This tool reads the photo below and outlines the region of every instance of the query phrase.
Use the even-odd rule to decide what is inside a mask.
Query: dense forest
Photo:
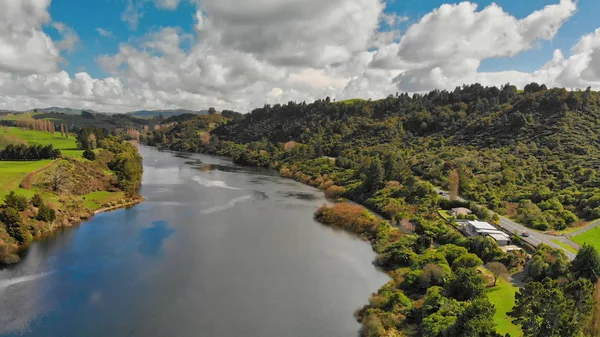
[[[34,160],[55,159],[60,157],[61,153],[59,149],[54,149],[52,144],[46,145],[41,145],[39,144],[27,146],[29,145],[20,144],[16,145],[12,144],[8,144],[4,149],[0,149],[0,160],[8,160],[12,161],[27,160]]]
[[[264,106],[246,115],[192,117],[157,127],[142,134],[142,142],[175,150],[210,153],[231,156],[237,163],[274,168],[282,175],[322,189],[331,198],[347,198],[367,206],[385,216],[390,222],[375,219],[358,206],[344,203],[319,209],[314,216],[322,223],[347,229],[370,241],[378,255],[376,263],[389,272],[393,280],[372,297],[369,305],[357,312],[365,336],[498,336],[493,318],[496,309],[483,294],[485,287],[496,283],[497,278],[509,272],[524,271],[526,285],[517,295],[515,307],[509,314],[513,322],[522,327],[524,336],[575,336],[596,334],[597,307],[592,300],[600,271],[600,257],[593,247],[585,246],[571,264],[563,252],[543,245],[529,258],[521,251],[506,253],[491,238],[466,238],[436,214],[438,209],[466,206],[480,219],[492,222],[499,220],[479,204],[541,230],[566,228],[600,216],[600,179],[596,173],[600,151],[600,93],[551,89],[532,83],[522,91],[508,84],[500,88],[473,85],[460,87],[451,92],[435,90],[427,94],[397,94],[378,101],[332,101],[328,98],[311,104],[291,102],[285,105]],[[453,189],[472,203],[443,200],[433,186]],[[549,307],[544,304],[549,297],[555,302]]]

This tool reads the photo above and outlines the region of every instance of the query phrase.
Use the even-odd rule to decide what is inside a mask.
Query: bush
[[[96,159],[96,155],[95,152],[89,149],[86,149],[83,153],[83,158],[87,159],[91,161],[94,161]]]
[[[335,185],[327,188],[325,192],[326,197],[329,198],[336,199],[342,197],[345,192],[345,188],[342,186],[335,186]]]
[[[47,222],[51,222],[55,220],[56,218],[56,214],[55,210],[49,207],[44,204],[42,204],[39,209],[36,219],[40,221]]]
[[[7,207],[12,208],[20,212],[24,211],[27,208],[28,204],[27,198],[23,196],[18,195],[13,191],[10,192],[10,193],[5,196],[4,200]]]
[[[37,193],[31,198],[30,203],[35,207],[40,207],[43,203],[43,199],[41,195]]]

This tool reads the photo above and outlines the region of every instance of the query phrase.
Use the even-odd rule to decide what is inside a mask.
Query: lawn
[[[593,246],[599,251],[600,251],[600,227],[596,227],[588,231],[576,236],[572,237],[571,240],[578,244],[582,246],[585,242]]]
[[[494,316],[494,320],[497,326],[497,332],[503,335],[508,334],[513,337],[520,337],[523,335],[520,328],[512,323],[510,317],[507,316],[507,313],[512,310],[515,303],[515,295],[518,289],[505,280],[500,278],[497,282],[497,286],[487,289],[486,293],[490,301],[496,307],[496,312]]]
[[[575,254],[579,253],[578,252],[577,250],[567,244],[566,244],[559,240],[552,240],[552,242],[556,244],[566,250]]]
[[[24,130],[20,128],[10,127],[9,130],[8,135],[12,135],[31,144],[40,144],[44,145],[51,144],[56,148],[59,149],[64,156],[75,157],[82,157],[83,151],[78,149],[75,137],[71,135],[67,138],[61,137],[60,131],[52,135],[48,133],[44,132],[28,130]],[[0,128],[0,134],[4,133]]]
[[[447,222],[451,217],[451,216],[448,212],[447,210],[439,210],[438,212],[440,216],[446,220]]]
[[[342,104],[351,105],[360,102],[366,102],[366,100],[357,98],[353,99],[349,99],[335,102],[333,103],[338,103]]]
[[[104,204],[113,201],[122,199],[125,193],[120,192],[96,191],[88,194],[84,198],[84,206],[92,210],[96,210],[100,208]]]

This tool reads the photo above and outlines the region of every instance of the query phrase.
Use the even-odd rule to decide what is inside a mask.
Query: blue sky
[[[138,109],[184,108],[201,110],[210,107],[247,111],[257,106],[294,101],[311,101],[329,96],[337,99],[360,98],[381,98],[396,92],[425,92],[435,89],[453,89],[459,85],[471,83],[500,86],[508,82],[520,87],[535,81],[551,87],[586,88],[600,89],[600,29],[596,14],[600,12],[600,0],[497,0],[483,0],[470,3],[433,0],[0,0],[0,90],[0,109],[29,109],[37,107],[64,106],[116,112]],[[399,25],[390,24],[394,18],[405,18]]]
[[[74,28],[82,41],[75,50],[65,54],[66,62],[62,67],[72,74],[84,70],[94,77],[103,77],[108,75],[94,62],[97,55],[118,53],[119,43],[131,41],[148,33],[168,26],[179,27],[185,32],[193,33],[195,6],[190,2],[183,0],[175,10],[158,9],[150,2],[143,3],[140,12],[144,15],[140,18],[138,27],[134,29],[130,28],[127,22],[121,21],[121,15],[127,6],[127,0],[53,0],[49,9],[53,20],[65,23]],[[560,49],[568,56],[571,48],[582,35],[592,32],[600,25],[597,16],[600,11],[600,0],[579,0],[577,13],[563,25],[554,39],[550,41],[540,41],[534,49],[525,51],[514,57],[485,59],[481,64],[480,71],[494,71],[515,70],[529,72],[539,68],[551,58],[553,50]],[[412,24],[416,23],[426,14],[446,3],[458,3],[438,0],[393,0],[387,4],[386,12],[408,17],[407,21],[401,24],[401,30],[405,30]],[[518,18],[525,17],[534,11],[557,1],[537,0],[481,0],[473,2],[479,5],[479,11],[492,3],[500,5],[506,11]],[[59,36],[55,29],[46,26],[45,32],[56,40]],[[113,37],[100,36],[96,29],[101,28],[111,32]]]

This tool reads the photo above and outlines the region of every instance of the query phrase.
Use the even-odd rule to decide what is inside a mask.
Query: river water
[[[267,337],[300,336],[314,337],[356,336],[360,327],[352,313],[367,302],[370,295],[386,282],[389,278],[373,266],[374,255],[369,244],[341,231],[322,226],[312,219],[313,212],[325,201],[321,191],[280,177],[274,171],[235,165],[228,159],[213,156],[172,154],[143,146],[140,151],[144,159],[144,174],[141,192],[146,201],[135,207],[97,215],[90,221],[33,244],[18,265],[0,271],[0,336],[181,336],[234,337],[245,336]]]

